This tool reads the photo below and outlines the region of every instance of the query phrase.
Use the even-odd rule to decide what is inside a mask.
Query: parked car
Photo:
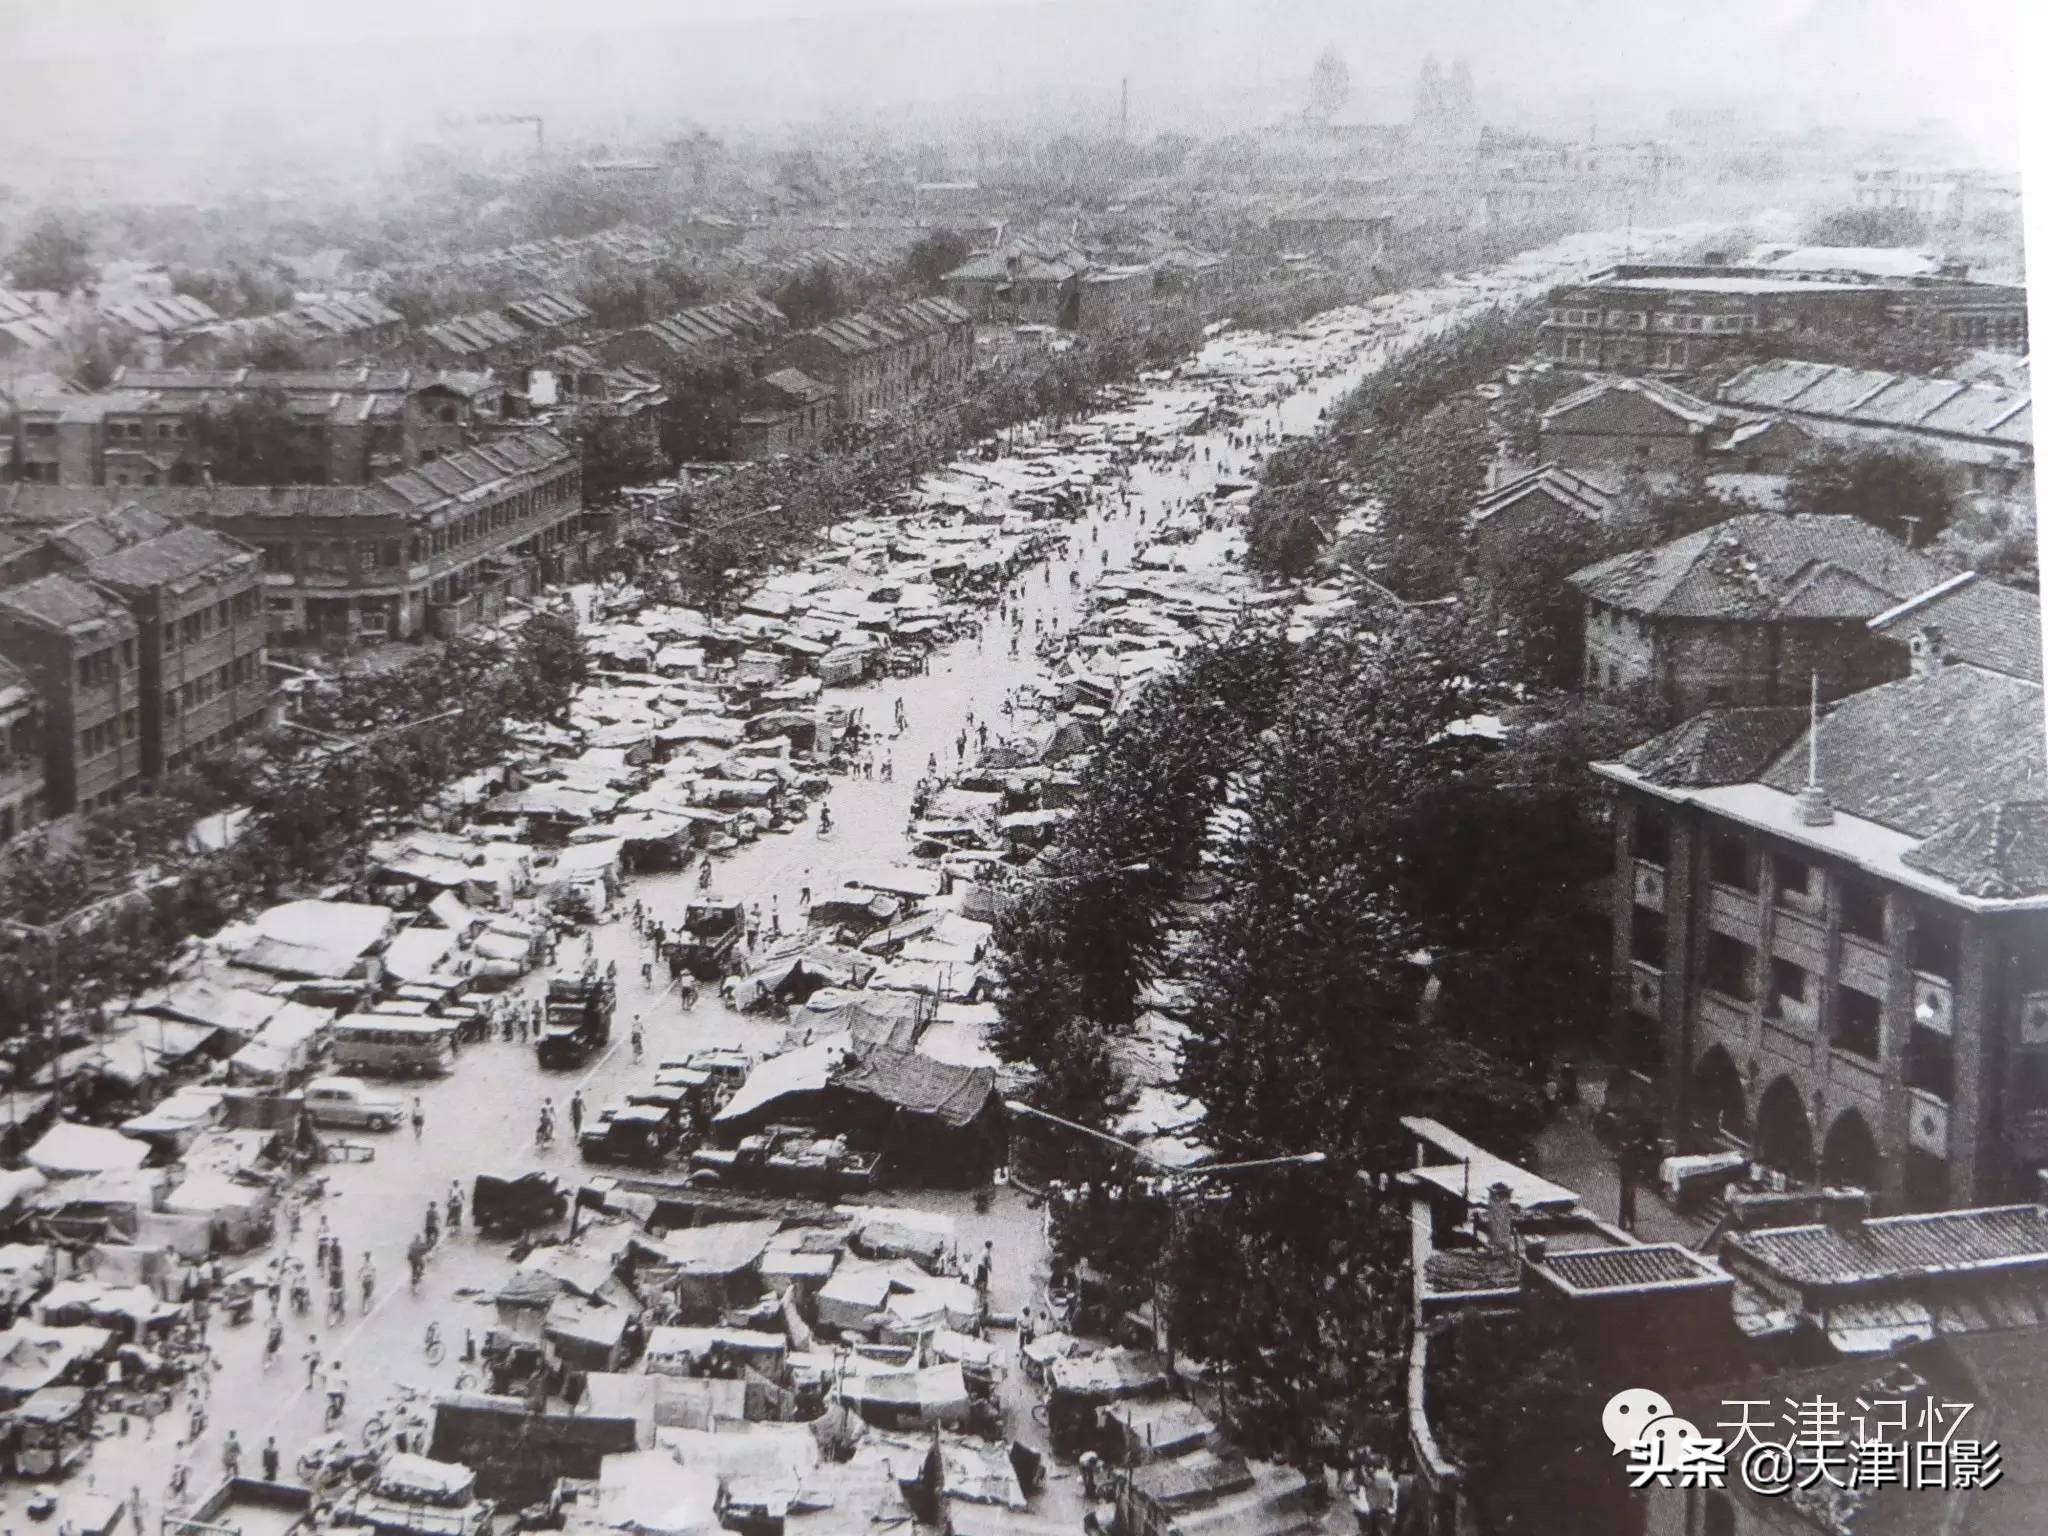
[[[317,1079],[307,1085],[304,1094],[306,1111],[315,1124],[388,1131],[397,1127],[405,1117],[405,1105],[397,1097],[378,1094],[360,1079],[336,1076]]]

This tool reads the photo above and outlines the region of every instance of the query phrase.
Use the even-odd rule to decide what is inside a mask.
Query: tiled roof
[[[2031,449],[2031,392],[1957,380],[1903,375],[1794,360],[1778,360],[1754,365],[1729,380],[1720,390],[1722,401],[1740,406],[1790,412],[1860,425],[1942,434]]]
[[[427,328],[424,335],[447,350],[463,357],[483,353],[497,347],[524,341],[529,333],[498,312],[483,311],[472,314],[454,317]]]
[[[1699,788],[1747,782],[1757,777],[1806,723],[1806,710],[1795,708],[1712,706],[1658,736],[1637,745],[1620,760],[1648,783],[1670,788]]]
[[[1439,1250],[1429,1255],[1425,1265],[1425,1278],[1429,1291],[1440,1294],[1517,1289],[1520,1282],[1520,1261],[1517,1255],[1486,1248]]]
[[[1504,483],[1477,503],[1472,516],[1472,522],[1481,522],[1533,493],[1543,493],[1556,502],[1592,521],[1602,520],[1613,505],[1614,493],[1598,481],[1553,463],[1547,463],[1519,477]]]
[[[237,565],[254,565],[254,552],[210,528],[183,526],[95,559],[86,566],[87,574],[94,580],[122,590],[145,590],[205,575],[217,574]]]
[[[1667,618],[1710,618],[1759,621],[1790,617],[1869,620],[1904,598],[1944,580],[1951,572],[1857,517],[1744,514],[1664,545],[1614,556],[1572,574],[1570,581],[1586,596],[1624,610]]]
[[[1722,1246],[1762,1266],[1796,1285],[1821,1286],[1969,1271],[1978,1268],[2025,1262],[2048,1264],[2048,1215],[2034,1205],[2018,1205],[1880,1218],[1842,1229],[1818,1225],[1725,1234]]]
[[[784,395],[803,402],[809,402],[831,398],[834,391],[795,368],[781,368],[763,375],[759,382],[772,387]]]
[[[2009,900],[2048,892],[2048,802],[2037,800],[1999,802],[1969,813],[1902,855],[1902,862],[1943,879],[1968,896]]]
[[[1942,656],[2039,683],[2043,678],[2043,644],[2040,596],[1965,573],[1913,598],[1869,621],[1872,632],[1905,644],[1926,627],[1938,629]]]
[[[2044,751],[2042,691],[2038,685],[1966,665],[1947,665],[1928,675],[1899,680],[1850,695],[1831,706],[1820,721],[1818,751],[1819,780],[1838,809],[1914,837],[1929,838],[1993,803],[2039,799],[2048,780]],[[1761,783],[1794,795],[1807,783],[1807,732],[1801,731],[1760,776]]]
[[[1709,428],[1721,423],[1724,413],[1709,402],[1661,381],[1647,378],[1612,377],[1600,379],[1560,399],[1543,412],[1541,419],[1546,427],[1555,418],[1568,414],[1610,393],[1624,393],[1636,395],[1690,426]]]
[[[67,575],[53,574],[0,591],[0,610],[10,611],[55,629],[67,631],[90,625],[110,623],[132,630],[133,624],[126,611],[114,599],[89,585]]]
[[[199,325],[218,321],[221,317],[207,304],[195,297],[183,293],[165,296],[133,298],[100,302],[100,312],[116,322],[147,334],[168,335]]]
[[[1627,1289],[1655,1284],[1724,1279],[1720,1272],[1680,1245],[1661,1244],[1585,1250],[1546,1255],[1541,1266],[1576,1290],[1586,1291]]]

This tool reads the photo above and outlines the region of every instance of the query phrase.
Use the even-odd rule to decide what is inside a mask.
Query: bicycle
[[[427,1362],[431,1365],[439,1365],[445,1357],[445,1349],[437,1322],[430,1322],[427,1326],[425,1337],[424,1352]]]
[[[330,1327],[337,1326],[346,1320],[348,1311],[345,1293],[340,1288],[330,1288],[326,1309],[326,1322]]]

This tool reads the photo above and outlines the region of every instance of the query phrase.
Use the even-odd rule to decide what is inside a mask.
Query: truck
[[[743,1138],[735,1149],[700,1148],[690,1155],[691,1182],[702,1187],[730,1188],[829,1199],[873,1189],[878,1158],[874,1153],[851,1148],[843,1137],[822,1137],[798,1128],[777,1126]]]
[[[699,981],[716,982],[734,969],[745,927],[744,908],[739,901],[713,901],[690,902],[685,910],[682,935],[675,943],[684,967]]]
[[[555,975],[549,979],[546,1017],[536,1049],[539,1065],[549,1070],[576,1067],[608,1043],[616,998],[615,986],[608,972],[593,963],[578,975]]]

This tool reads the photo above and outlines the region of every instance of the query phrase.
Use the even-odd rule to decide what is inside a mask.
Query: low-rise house
[[[1627,470],[1651,476],[1693,469],[1709,474],[1782,475],[1813,446],[1810,435],[1798,425],[1754,411],[1735,411],[1653,378],[1610,377],[1597,379],[1553,404],[1540,417],[1540,457],[1578,470]]]
[[[949,299],[927,298],[894,309],[844,316],[785,340],[762,360],[766,373],[791,368],[833,389],[839,421],[850,421],[899,409],[930,391],[952,392],[962,385],[974,367],[974,321],[965,309]]]
[[[2030,390],[1905,375],[1794,360],[1775,360],[1747,368],[1721,387],[1720,401],[1743,412],[1770,414],[1796,424],[1813,437],[1850,445],[1878,444],[1922,450],[1950,465],[1960,488],[2030,501],[2034,492]]]
[[[44,706],[27,673],[0,657],[0,844],[38,824],[45,818],[45,784],[46,780]]]
[[[1303,252],[1329,252],[1348,248],[1375,257],[1383,252],[1394,223],[1393,216],[1380,205],[1351,196],[1334,194],[1312,197],[1272,217],[1268,231],[1284,250]]]
[[[1756,514],[1739,516],[1661,546],[1617,555],[1577,571],[1569,579],[1585,600],[1584,683],[1589,692],[1645,687],[1683,715],[1714,704],[1777,705],[1802,703],[1815,676],[1824,699],[1839,697],[1898,673],[1898,652],[1868,634],[1867,623],[1903,600],[1943,583],[1953,573],[1857,517]]]
[[[1029,238],[1017,238],[1000,247],[976,253],[942,278],[946,296],[976,321],[999,323],[1028,323],[1071,327],[1075,322],[1080,279],[1092,266],[1087,257],[1075,250],[1049,247]]]

